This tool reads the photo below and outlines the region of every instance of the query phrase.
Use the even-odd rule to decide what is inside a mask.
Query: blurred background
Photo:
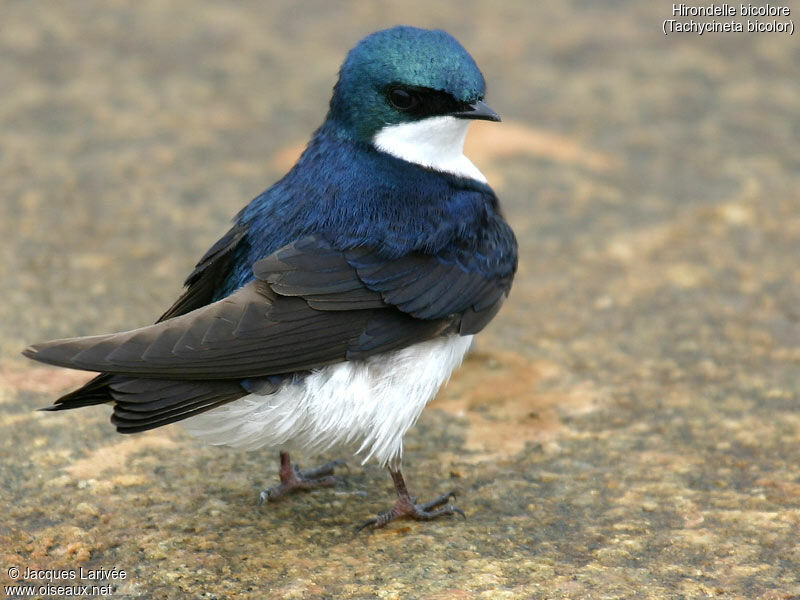
[[[0,328],[1,581],[7,584],[7,567],[126,569],[112,597],[301,598],[790,598],[800,596],[800,409],[800,118],[800,50],[797,36],[777,33],[662,33],[663,20],[672,18],[672,2],[315,2],[4,2],[0,6]],[[180,283],[241,207],[286,172],[324,116],[339,65],[349,49],[367,33],[400,23],[447,29],[472,53],[487,78],[489,103],[503,116],[503,124],[474,123],[466,151],[495,187],[521,244],[520,268],[510,299],[470,357],[408,436],[405,471],[410,487],[424,496],[456,486],[468,521],[400,522],[373,534],[353,535],[352,527],[387,506],[391,481],[379,468],[350,461],[348,485],[257,508],[256,493],[276,480],[277,456],[206,447],[175,426],[127,438],[113,432],[105,406],[58,415],[32,412],[88,377],[27,362],[18,353],[32,341],[134,328],[152,322],[180,292]]]

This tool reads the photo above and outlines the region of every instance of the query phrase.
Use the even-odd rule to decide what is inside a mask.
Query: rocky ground
[[[800,597],[800,266],[800,53],[795,35],[763,33],[662,34],[673,5],[660,2],[460,3],[196,2],[4,3],[0,35],[0,260],[0,365],[0,581],[10,583],[9,569],[119,569],[127,578],[110,580],[113,598],[727,598],[776,600]],[[405,472],[412,490],[428,496],[455,486],[467,521],[400,522],[375,533],[354,534],[353,528],[391,501],[390,479],[379,468],[350,461],[346,485],[259,508],[256,493],[276,480],[277,456],[206,447],[175,426],[127,438],[113,432],[105,406],[66,414],[32,412],[87,377],[23,361],[18,352],[32,341],[131,328],[151,322],[179,294],[180,282],[241,206],[285,171],[323,115],[344,52],[364,34],[399,22],[447,28],[472,52],[488,77],[490,102],[506,121],[474,126],[467,152],[495,185],[521,243],[521,264],[511,299],[457,374],[408,437]]]

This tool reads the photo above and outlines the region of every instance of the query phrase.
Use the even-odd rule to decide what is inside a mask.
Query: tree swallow
[[[185,282],[185,291],[154,325],[119,333],[51,341],[29,346],[23,354],[40,362],[101,373],[82,387],[62,397],[44,410],[61,410],[112,402],[112,422],[120,433],[136,433],[181,420],[189,431],[214,443],[249,449],[267,447],[280,450],[280,484],[261,493],[261,501],[275,499],[291,491],[335,484],[334,462],[303,472],[290,462],[290,451],[317,452],[344,447],[389,469],[398,497],[394,507],[363,524],[378,528],[401,516],[422,520],[464,512],[449,503],[452,492],[420,504],[410,496],[400,470],[404,435],[468,351],[472,338],[496,315],[508,293],[517,267],[517,243],[484,176],[462,152],[470,120],[501,121],[484,100],[486,82],[470,54],[447,32],[399,26],[368,35],[351,50],[341,68],[327,116],[293,169],[239,212],[231,229],[203,256]]]

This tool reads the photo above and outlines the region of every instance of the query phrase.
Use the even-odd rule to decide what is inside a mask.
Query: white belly
[[[383,466],[400,460],[404,435],[455,368],[459,366],[471,344],[472,336],[447,336],[358,361],[349,361],[320,368],[297,382],[287,382],[274,394],[263,396],[252,394],[182,422],[188,431],[214,444],[253,449],[267,446],[289,450],[296,449],[315,453],[339,446],[352,446],[355,453],[364,455],[363,463],[373,458]]]

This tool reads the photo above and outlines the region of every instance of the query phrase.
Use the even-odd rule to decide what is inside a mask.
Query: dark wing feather
[[[39,361],[67,367],[157,378],[203,380],[236,379],[287,373],[345,360],[348,347],[357,341],[376,309],[349,311],[321,311],[312,308],[301,298],[276,295],[265,282],[254,281],[227,298],[187,314],[143,328],[122,333],[48,342],[28,348],[24,354]]]
[[[238,222],[206,252],[184,283],[186,290],[166,312],[159,317],[158,321],[166,320],[186,313],[208,304],[213,300],[214,294],[229,272],[234,256],[234,251],[242,244],[248,227]],[[112,375],[107,373],[101,373],[81,387],[59,398],[54,405],[47,407],[42,410],[60,410],[112,402],[114,398],[109,387]]]
[[[234,252],[243,241],[248,230],[246,225],[237,223],[206,252],[184,283],[186,289],[176,302],[157,320],[160,322],[186,313],[209,304],[229,273],[234,257]]]
[[[478,318],[487,315],[488,319],[471,318],[460,323],[459,332],[463,335],[477,333],[496,314],[509,291],[513,273],[503,277],[490,278],[480,273],[464,269],[455,261],[448,261],[437,256],[415,253],[390,261],[363,247],[345,253],[348,262],[357,272],[359,278],[369,289],[380,292],[385,302],[419,319],[441,319],[453,315],[461,315],[472,312],[479,313]]]
[[[116,403],[114,422],[120,431],[140,431],[185,418],[247,394],[240,380],[248,379],[252,385],[268,388],[282,376],[345,360],[359,359],[427,340],[447,332],[475,333],[493,317],[507,293],[511,277],[492,279],[465,270],[456,262],[420,253],[389,260],[372,249],[336,250],[319,238],[308,237],[289,245],[253,265],[256,279],[224,299],[146,327],[122,333],[54,341],[29,347],[24,354],[37,360],[55,365],[106,372],[88,385],[106,391]]]

